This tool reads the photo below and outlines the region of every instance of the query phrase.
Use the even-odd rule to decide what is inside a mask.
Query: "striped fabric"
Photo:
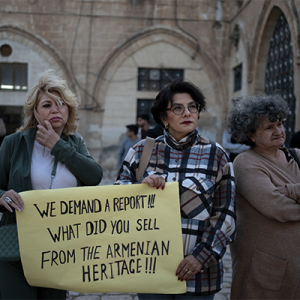
[[[164,135],[157,138],[148,166],[141,181],[147,176],[155,174],[163,176],[167,182],[178,181],[179,185],[183,242],[185,255],[194,255],[204,266],[202,270],[187,282],[187,292],[199,295],[206,295],[215,293],[221,290],[223,271],[222,258],[225,253],[227,244],[233,242],[236,229],[235,204],[234,178],[232,164],[228,162],[227,155],[220,145],[198,135],[197,129],[177,143],[165,130]],[[134,172],[138,168],[145,141],[143,140],[130,149],[124,161],[115,184],[137,183]]]

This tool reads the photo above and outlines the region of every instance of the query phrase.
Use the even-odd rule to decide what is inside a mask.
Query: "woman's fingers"
[[[46,128],[45,127],[41,125],[37,125],[37,129],[38,129],[36,133],[38,139],[43,140],[46,138],[47,132]]]
[[[149,187],[156,187],[157,189],[161,187],[163,190],[165,186],[165,180],[162,176],[158,175],[151,175],[143,179],[142,183],[147,183]]]
[[[42,145],[49,148],[51,150],[60,138],[58,134],[54,131],[50,122],[49,121],[45,121],[45,127],[41,125],[37,125],[38,130],[37,131],[36,135],[37,137],[37,141]]]
[[[157,189],[160,187],[161,187],[163,191],[165,184],[165,179],[163,177],[159,176],[158,177],[156,181],[156,185],[155,185]]]
[[[203,265],[201,264],[199,260],[198,260],[192,255],[190,255],[186,257],[181,261],[176,270],[176,276],[178,276],[178,280],[182,280],[181,281],[185,280],[189,280],[202,269]]]
[[[6,208],[6,209],[12,213],[14,211],[12,209],[4,199],[6,198],[2,197],[0,199],[0,205],[1,205]]]
[[[21,212],[23,210],[24,204],[24,203],[20,195],[13,190],[9,190],[1,196],[0,200],[0,204],[4,206],[8,211],[12,212],[12,208],[13,208]]]
[[[161,177],[159,176],[160,177],[156,176],[153,176],[152,181],[153,179],[153,185],[152,186],[157,188],[158,189],[161,185],[161,179],[160,181]]]
[[[12,189],[13,195],[13,201],[15,205],[19,208],[19,211],[22,211],[24,207],[24,203],[22,199],[18,193],[13,190]]]

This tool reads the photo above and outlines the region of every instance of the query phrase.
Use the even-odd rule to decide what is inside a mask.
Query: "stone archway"
[[[294,62],[295,61],[299,60],[298,55],[300,48],[299,40],[297,37],[300,33],[300,27],[296,24],[299,24],[299,17],[292,11],[290,6],[284,1],[277,0],[273,1],[267,0],[259,13],[259,17],[255,26],[255,31],[253,39],[249,64],[248,81],[251,85],[252,93],[259,90],[263,92],[265,84],[265,72],[270,41],[278,19],[282,13],[285,15],[291,32],[291,36],[293,43]],[[295,81],[300,76],[295,73]],[[296,98],[300,91],[295,91]]]
[[[290,32],[293,50],[294,82],[298,82],[300,79],[299,67],[300,61],[300,41],[299,37],[300,33],[300,23],[298,14],[293,0],[287,1],[273,0],[275,1],[266,1],[261,10],[255,28],[255,33],[253,39],[253,43],[249,68],[248,81],[250,85],[252,93],[265,90],[265,73],[267,65],[270,43],[275,27],[280,16],[283,13],[287,21]],[[294,94],[297,99],[300,99],[300,87],[296,83],[294,86]],[[300,106],[296,100],[296,109],[295,113],[297,116],[300,112]],[[300,128],[300,119],[296,117],[296,128]]]
[[[257,22],[251,55],[250,66],[248,80],[250,84],[252,92],[261,91],[265,91],[265,86],[266,82],[265,75],[269,53],[270,43],[272,37],[278,20],[282,13],[285,17],[289,28],[292,43],[294,78],[294,82],[298,82],[300,78],[299,70],[300,52],[300,41],[298,37],[300,33],[299,18],[297,11],[293,9],[294,1],[290,1],[291,6],[285,1],[273,0],[275,1],[266,1],[260,13],[260,16]],[[296,84],[293,92],[295,99],[299,99],[300,99],[300,87]],[[300,111],[300,107],[297,100],[296,101],[296,110],[294,108],[292,113],[297,115]],[[296,118],[296,128],[299,128],[300,124],[299,118]],[[290,128],[290,135],[293,131],[293,128]]]

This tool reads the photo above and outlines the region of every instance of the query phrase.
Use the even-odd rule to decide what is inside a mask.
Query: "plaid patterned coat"
[[[192,254],[203,264],[203,269],[187,282],[187,293],[198,295],[206,295],[213,294],[221,290],[222,286],[223,269],[222,258],[225,253],[227,244],[233,242],[236,229],[234,178],[232,166],[225,152],[220,145],[198,135],[198,131],[196,130],[177,143],[169,133],[165,131],[163,136],[157,137],[149,163],[145,171],[142,179],[150,175],[157,174],[163,176],[167,182],[178,181],[179,183],[182,231],[183,243],[185,256]],[[138,183],[134,173],[138,167],[145,141],[144,139],[130,149],[124,161],[115,184]]]

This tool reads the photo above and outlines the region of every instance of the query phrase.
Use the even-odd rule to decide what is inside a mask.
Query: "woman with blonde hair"
[[[75,136],[77,125],[76,116],[78,104],[75,96],[67,86],[66,81],[55,75],[53,70],[47,70],[40,78],[38,84],[33,87],[24,105],[25,118],[22,125],[17,132],[6,137],[0,149],[0,210],[3,214],[0,225],[16,223],[15,210],[22,211],[25,204],[19,194],[24,191],[42,189],[52,189],[74,187],[83,185],[87,186],[98,185],[102,178],[102,168],[89,155],[82,139]],[[24,276],[21,261],[15,262],[8,262],[0,261],[0,290],[4,299],[66,299],[66,291],[53,289],[29,286]]]

